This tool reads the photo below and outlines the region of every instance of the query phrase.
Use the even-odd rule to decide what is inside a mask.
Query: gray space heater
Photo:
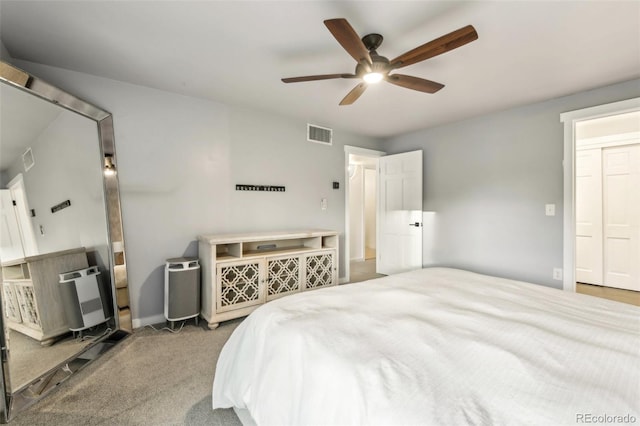
[[[97,266],[94,266],[83,269],[59,274],[59,278],[60,292],[68,324],[71,331],[81,331],[105,322],[110,318],[110,311],[108,305],[109,298],[107,293],[99,278],[100,273]]]
[[[165,269],[165,301],[164,310],[165,318],[173,324],[174,321],[186,320],[195,317],[196,325],[198,322],[198,316],[200,312],[200,266],[197,258],[175,258],[171,259],[167,259]]]

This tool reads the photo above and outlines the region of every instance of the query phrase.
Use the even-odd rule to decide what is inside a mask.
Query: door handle
[[[421,227],[423,225],[419,222],[414,222],[416,223],[410,223],[409,226]]]

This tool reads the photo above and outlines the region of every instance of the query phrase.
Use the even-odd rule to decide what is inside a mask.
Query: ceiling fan
[[[420,78],[391,72],[399,68],[414,64],[447,52],[476,40],[478,36],[473,26],[469,25],[426,43],[391,60],[379,55],[376,50],[383,41],[383,36],[379,34],[368,34],[361,39],[346,19],[338,18],[323,21],[328,29],[345,50],[356,60],[357,64],[353,74],[330,74],[285,78],[281,79],[285,83],[290,83],[341,78],[363,80],[342,99],[339,105],[351,105],[363,94],[369,84],[373,84],[383,80],[398,86],[428,93],[434,93],[443,88],[443,84]]]

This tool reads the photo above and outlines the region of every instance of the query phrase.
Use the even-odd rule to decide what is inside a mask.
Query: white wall
[[[104,216],[104,200],[100,150],[98,144],[98,130],[95,121],[62,109],[60,114],[30,145],[35,162],[29,170],[25,172],[21,155],[8,170],[9,179],[22,172],[29,208],[36,211],[36,216],[31,218],[39,254],[82,247],[92,250],[97,248],[101,250],[105,261],[109,258],[106,244],[108,237],[106,220]],[[59,211],[52,213],[50,208],[68,199],[72,205]],[[41,226],[44,234],[40,232]]]
[[[350,260],[364,260],[363,234],[364,228],[363,219],[364,221],[364,177],[362,165],[354,165],[355,171],[349,182],[349,210],[350,226],[349,230],[350,244]]]
[[[377,174],[375,169],[364,168],[364,222],[365,228],[364,243],[365,247],[375,249],[376,247],[376,239],[377,219],[376,215],[377,205]]]
[[[15,61],[16,65],[73,94],[111,112],[114,118],[116,150],[121,195],[132,313],[135,325],[142,325],[163,319],[163,268],[167,258],[185,255],[197,255],[196,237],[200,234],[283,229],[318,228],[334,229],[344,234],[344,144],[377,149],[380,141],[335,130],[333,146],[327,146],[306,142],[306,123],[267,113],[184,96],[33,63]],[[287,192],[281,193],[234,191],[237,183],[284,185]],[[344,275],[344,241],[341,237],[340,275]],[[320,210],[320,199],[328,198],[328,210]],[[332,181],[340,182],[340,190],[332,189]]]
[[[423,261],[425,265],[444,265],[539,283],[558,288],[562,288],[562,282],[552,280],[552,269],[563,265],[562,251],[563,229],[563,127],[558,116],[563,112],[640,96],[640,79],[495,113],[391,138],[382,148],[392,154],[422,148],[424,155],[424,212],[429,224],[436,224],[425,238],[429,243]],[[556,216],[545,216],[545,204],[556,203]]]
[[[0,41],[0,60],[2,60],[6,62],[12,62],[12,59],[8,51],[5,47],[1,40]]]

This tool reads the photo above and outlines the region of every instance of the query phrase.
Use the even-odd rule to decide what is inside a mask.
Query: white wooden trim
[[[39,254],[38,246],[35,232],[31,218],[29,214],[30,209],[29,202],[24,181],[24,177],[22,173],[18,173],[7,185],[7,189],[11,190],[11,197],[15,202],[15,190],[19,191],[22,195],[24,203],[16,205],[16,215],[24,252],[25,256],[33,256]]]
[[[640,132],[629,132],[627,133],[580,139],[576,140],[576,150],[580,150],[598,148],[636,144],[640,137]]]
[[[24,186],[24,181],[22,172],[17,174],[12,178],[6,186],[7,189],[9,189],[14,186],[18,184],[20,184]]]
[[[564,193],[563,224],[563,290],[575,292],[575,170],[575,127],[577,122],[613,115],[636,111],[640,110],[640,97],[626,100],[567,112],[560,114],[560,121],[564,123],[564,128],[563,189]]]
[[[349,154],[364,156],[369,157],[378,157],[385,156],[386,152],[359,147],[346,145],[344,147],[345,152]],[[347,159],[348,162],[348,156]]]
[[[350,194],[349,163],[349,154],[378,158],[386,155],[386,152],[353,146],[347,145],[344,146],[345,156],[345,163],[344,167],[345,177],[345,240],[344,248],[345,258],[345,275],[340,279],[346,282],[350,282],[350,266],[349,262],[350,252],[350,223],[349,200]],[[376,167],[376,177],[378,175]]]

